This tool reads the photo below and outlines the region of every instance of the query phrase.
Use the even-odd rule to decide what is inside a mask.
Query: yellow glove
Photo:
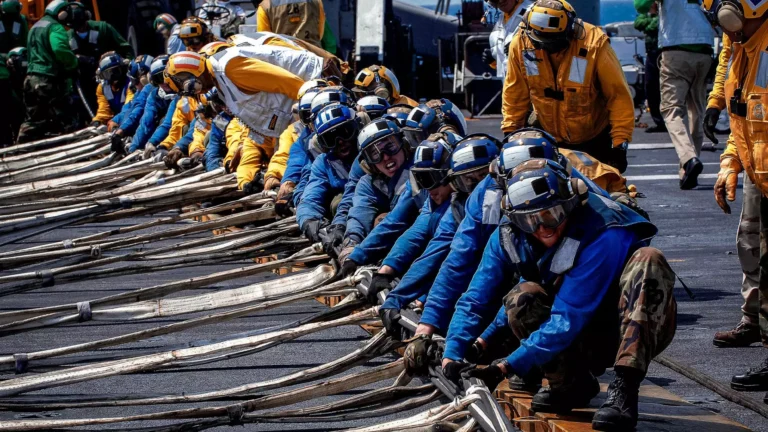
[[[720,169],[714,188],[715,199],[720,208],[727,214],[731,213],[730,207],[727,201],[734,201],[735,197],[738,180],[738,175],[743,169],[739,161],[733,157],[726,157],[721,160]]]

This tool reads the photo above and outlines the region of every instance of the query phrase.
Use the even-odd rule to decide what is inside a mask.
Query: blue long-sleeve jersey
[[[308,162],[308,158],[306,150],[306,144],[302,144],[309,136],[307,128],[303,128],[296,142],[290,147],[289,156],[286,168],[280,183],[291,182],[296,185],[300,182],[302,170]]]
[[[164,99],[159,93],[159,89],[150,84],[150,91],[147,98],[142,115],[130,146],[130,152],[144,148],[147,142],[155,131],[165,115],[169,108],[171,101]]]
[[[143,115],[148,97],[152,90],[151,84],[147,84],[135,95],[129,104],[126,104],[121,112],[122,116],[122,121],[119,122],[119,128],[123,130],[126,135],[133,135],[136,131]]]
[[[329,153],[321,153],[311,165],[309,178],[303,191],[300,203],[296,208],[296,215],[299,226],[303,227],[305,222],[312,220],[322,220],[330,215],[330,203],[334,196],[342,192],[349,177],[349,172],[352,167],[352,163],[346,163]]]
[[[405,262],[399,257],[395,255],[396,248],[386,257],[382,264],[391,267],[400,274],[405,273],[396,288],[390,292],[381,308],[402,309],[413,301],[423,296],[426,301],[426,296],[442,264],[450,251],[450,247],[457,229],[460,222],[452,210],[452,206],[465,206],[467,197],[455,196],[453,202],[444,210],[436,228],[432,233],[430,240],[422,254],[414,261]]]
[[[227,126],[233,117],[226,112],[220,112],[214,119],[211,124],[210,136],[204,152],[203,161],[206,171],[211,171],[219,168],[222,164],[223,158],[227,155],[226,137],[225,133]]]
[[[498,225],[501,215],[500,205],[502,192],[497,182],[488,175],[476,187],[467,200],[465,206],[465,216],[457,228],[448,253],[431,285],[427,287],[414,287],[415,292],[429,292],[420,322],[435,327],[439,333],[443,334],[447,331],[455,305],[459,298],[466,290],[480,262],[485,247],[491,235]],[[591,192],[610,198],[610,194],[600,188],[575,169],[571,169],[571,175],[584,181]],[[406,280],[407,284],[417,282]],[[423,279],[429,283],[429,279]]]
[[[349,211],[353,204],[354,196],[357,184],[366,173],[361,167],[357,158],[352,167],[348,181],[345,185],[341,201],[337,207],[336,214],[333,219],[332,224],[346,226]]]
[[[151,136],[148,141],[150,143],[156,147],[167,137],[171,126],[173,117],[176,107],[181,97],[176,95],[171,101],[167,109],[166,114],[161,123],[155,130]]]

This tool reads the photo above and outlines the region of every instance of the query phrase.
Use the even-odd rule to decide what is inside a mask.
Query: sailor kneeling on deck
[[[447,376],[456,380],[463,375],[479,378],[492,390],[506,377],[517,377],[511,383],[528,389],[540,386],[542,373],[550,385],[543,388],[533,397],[532,407],[539,412],[565,412],[586,406],[600,391],[596,377],[613,364],[616,375],[609,388],[608,398],[593,419],[593,427],[599,430],[631,430],[637,422],[638,390],[651,360],[670,344],[676,330],[676,303],[673,296],[674,274],[661,252],[648,246],[657,228],[628,207],[589,191],[583,182],[574,178],[555,161],[532,159],[516,167],[506,185],[502,209],[506,218],[490,238],[478,270],[467,292],[460,298],[448,331],[442,368]],[[510,329],[520,346],[506,357],[494,360],[488,368],[480,369],[462,361],[483,325],[489,325],[481,339],[488,345],[499,344]],[[504,306],[493,320],[495,301],[501,298]]]

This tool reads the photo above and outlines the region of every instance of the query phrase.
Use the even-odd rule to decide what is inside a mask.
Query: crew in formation
[[[0,32],[9,61],[5,92],[22,92],[28,115],[18,131],[18,143],[73,130],[86,123],[108,130],[113,152],[164,162],[169,169],[186,170],[198,166],[233,174],[242,193],[271,195],[277,215],[296,218],[301,233],[335,259],[342,275],[372,273],[364,293],[369,303],[380,304],[379,313],[389,335],[406,341],[406,368],[411,375],[427,374],[429,367],[439,367],[447,378],[477,377],[492,390],[505,378],[513,389],[534,392],[532,405],[536,411],[560,413],[587,406],[600,390],[596,378],[611,366],[615,372],[607,400],[593,417],[594,429],[630,431],[638,420],[638,390],[651,360],[670,344],[676,330],[675,276],[663,254],[649,245],[657,230],[636,200],[636,189],[623,178],[634,123],[633,102],[620,65],[605,33],[582,20],[565,0],[490,1],[505,14],[494,29],[485,58],[504,77],[502,138],[470,132],[461,109],[448,99],[420,100],[403,95],[395,73],[383,65],[371,65],[354,73],[324,42],[327,26],[321,1],[264,1],[258,9],[258,32],[219,40],[200,16],[177,20],[169,14],[158,15],[153,25],[166,41],[165,53],[136,55],[113,28],[91,21],[81,3],[53,0],[26,38],[15,33]],[[768,27],[763,9],[746,0],[707,0],[704,11],[730,37],[731,68],[719,70],[720,108],[729,107],[732,129],[715,188],[716,201],[727,213],[735,195],[738,175],[743,169],[763,197],[768,189],[762,162],[767,72],[759,54],[768,46]],[[768,388],[768,364],[733,379],[744,388]],[[74,104],[89,105],[80,83],[93,78],[96,109],[85,121]],[[2,2],[3,23],[24,22],[12,0]],[[404,310],[421,312],[414,333],[406,330]],[[768,342],[768,306],[763,302],[759,313],[764,342]],[[6,145],[14,139],[9,116],[0,134]],[[760,277],[767,273],[761,248]],[[768,205],[760,205],[760,219]]]

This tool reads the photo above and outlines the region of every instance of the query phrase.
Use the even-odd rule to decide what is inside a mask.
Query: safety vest
[[[321,46],[320,21],[322,13],[323,5],[321,0],[264,0],[259,5],[265,12],[268,18],[271,29],[274,33],[290,35],[298,38],[319,47]]]
[[[210,58],[212,69],[221,93],[224,97],[227,106],[233,114],[239,118],[255,132],[271,137],[277,137],[293,122],[292,107],[295,99],[279,93],[259,92],[252,94],[248,94],[240,90],[226,75],[226,65],[232,58],[241,57],[256,59],[278,66],[292,73],[305,81],[320,77],[323,66],[322,59],[308,52],[266,45],[233,47],[218,53]]]
[[[70,48],[78,54],[96,57],[101,54],[98,49],[99,30],[90,29],[85,38],[81,38],[77,32],[73,32],[69,40]]]
[[[768,196],[768,148],[765,144],[768,139],[768,21],[765,21],[751,38],[743,43],[734,43],[731,59],[731,69],[725,81],[725,99],[728,106],[731,129],[731,138],[720,160],[731,157],[737,159],[750,179],[761,191],[763,195]]]
[[[590,192],[587,203],[578,207],[569,215],[566,230],[557,248],[549,248],[534,266],[532,262],[536,262],[532,257],[530,246],[523,248],[524,238],[515,227],[509,224],[503,225],[499,232],[502,247],[512,263],[517,264],[522,277],[528,281],[534,282],[538,281],[545,286],[555,286],[558,279],[572,269],[581,251],[588,246],[607,229],[621,227],[629,229],[635,233],[638,241],[629,248],[628,257],[637,249],[648,244],[657,232],[657,228],[637,213],[605,197]]]
[[[283,35],[264,31],[260,32],[250,33],[246,36],[242,34],[233,35],[230,40],[236,47],[247,46],[245,47],[265,45],[271,39],[278,39],[299,49],[303,48],[290,38]]]
[[[6,53],[13,49],[27,43],[21,40],[22,30],[27,24],[23,20],[23,16],[19,15],[16,20],[12,18],[10,19],[4,17],[5,19],[0,20],[0,53]]]
[[[697,44],[712,45],[715,37],[714,31],[702,12],[699,0],[666,0],[661,3],[659,14],[659,48],[688,44]]]
[[[505,77],[507,69],[507,61],[508,57],[504,49],[509,45],[515,33],[517,33],[519,26],[528,10],[534,2],[534,0],[522,0],[516,7],[516,9],[507,17],[503,16],[497,20],[489,36],[490,48],[493,56],[496,60],[496,69],[497,77]]]
[[[598,27],[583,22],[584,36],[575,39],[562,55],[564,56],[558,70],[554,72],[546,51],[534,49],[527,37],[520,37],[522,43],[518,45],[516,59],[522,59],[522,69],[525,73],[532,104],[544,129],[571,145],[585,142],[595,137],[609,125],[609,113],[607,109],[607,103],[596,85],[597,58],[601,49],[610,49],[608,36]]]
[[[113,114],[115,115],[121,111],[126,99],[129,85],[126,83],[122,88],[120,92],[116,94],[112,89],[111,85],[105,81],[101,81],[102,90],[103,94],[108,103]]]

